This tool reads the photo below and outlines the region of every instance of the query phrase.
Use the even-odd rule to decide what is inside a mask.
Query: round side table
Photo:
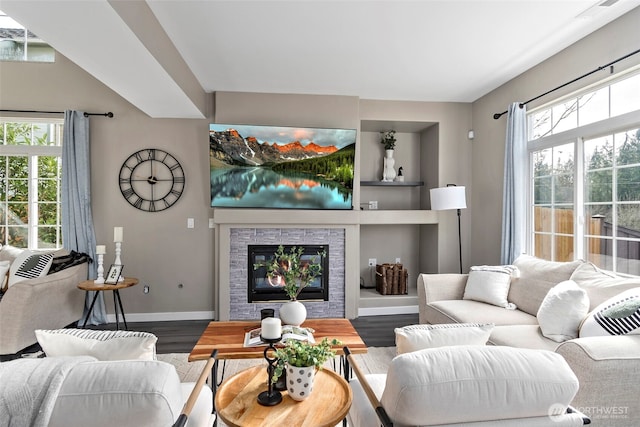
[[[258,403],[257,395],[267,389],[267,374],[265,365],[260,365],[239,372],[222,383],[215,395],[215,409],[222,420],[231,427],[280,427],[285,425],[289,427],[309,426],[320,427],[333,427],[344,419],[349,410],[352,400],[352,391],[347,382],[339,375],[327,368],[317,371],[314,381],[313,391],[307,399],[299,402],[293,400],[286,391],[282,392],[283,398],[282,402],[274,406],[264,406]]]
[[[114,300],[114,308],[116,320],[116,329],[119,329],[119,325],[118,310],[119,310],[123,320],[125,330],[128,329],[124,312],[119,292],[120,289],[131,287],[136,285],[139,281],[137,278],[125,277],[123,281],[116,284],[97,284],[92,280],[87,280],[78,284],[78,288],[87,292],[91,291],[95,292],[92,302],[83,323],[82,328],[85,328],[87,321],[91,314],[100,291],[112,291]]]

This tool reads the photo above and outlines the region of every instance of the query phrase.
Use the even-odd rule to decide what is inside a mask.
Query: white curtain
[[[527,188],[526,181],[528,166],[527,158],[526,111],[526,106],[520,107],[520,103],[513,103],[508,110],[504,168],[503,202],[502,221],[501,264],[510,264],[521,254],[525,251],[526,227],[526,196]]]
[[[88,254],[92,260],[96,259],[95,249],[96,243],[91,206],[90,163],[89,118],[84,116],[83,112],[67,110],[64,117],[61,202],[62,206],[62,236],[64,245],[66,249]],[[103,295],[100,293],[87,323],[94,325],[107,323]],[[97,262],[92,262],[89,266],[89,279],[95,279],[97,275]],[[84,311],[83,320],[89,308],[94,292],[87,292]]]

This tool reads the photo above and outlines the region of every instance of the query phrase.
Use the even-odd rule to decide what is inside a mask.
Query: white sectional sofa
[[[21,281],[8,287],[0,302],[0,355],[12,355],[36,343],[35,330],[40,329],[63,328],[79,320],[82,316],[84,307],[85,293],[76,287],[79,283],[87,279],[88,263],[84,262],[51,274],[46,274],[49,269],[41,276]],[[8,246],[1,246],[0,251],[0,261],[9,261],[14,268],[14,260],[25,251]],[[57,251],[53,257],[66,255],[66,251]]]
[[[610,427],[640,425],[639,377],[640,361],[640,328],[627,335],[576,337],[558,342],[543,335],[538,316],[540,308],[551,289],[564,281],[571,280],[587,293],[588,299],[587,318],[592,317],[596,308],[626,291],[640,289],[640,277],[618,277],[608,272],[599,270],[592,264],[580,261],[561,263],[547,261],[524,255],[514,262],[520,275],[511,279],[506,297],[510,308],[502,307],[477,300],[465,299],[465,295],[469,274],[422,274],[418,276],[419,322],[427,324],[468,323],[492,323],[496,325],[489,338],[489,344],[522,348],[551,350],[563,356],[578,378],[581,386],[571,405],[591,418],[593,425]],[[579,335],[580,326],[576,326],[575,335]],[[558,314],[559,318],[561,323],[563,314]],[[571,314],[570,308],[565,315]]]

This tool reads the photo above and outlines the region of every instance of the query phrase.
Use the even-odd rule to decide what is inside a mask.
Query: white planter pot
[[[285,303],[280,307],[279,312],[279,316],[283,324],[287,325],[300,326],[306,319],[307,312],[305,306],[301,302],[297,301],[290,301]]]
[[[286,377],[287,385],[287,392],[291,398],[297,401],[301,401],[309,397],[312,391],[316,368],[314,366],[308,367],[296,367],[287,365]]]

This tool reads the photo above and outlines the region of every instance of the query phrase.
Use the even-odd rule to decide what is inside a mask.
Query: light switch
[[[187,221],[187,228],[192,229],[194,228],[194,218],[188,218]]]
[[[215,228],[215,222],[214,218],[209,218],[209,228]]]

